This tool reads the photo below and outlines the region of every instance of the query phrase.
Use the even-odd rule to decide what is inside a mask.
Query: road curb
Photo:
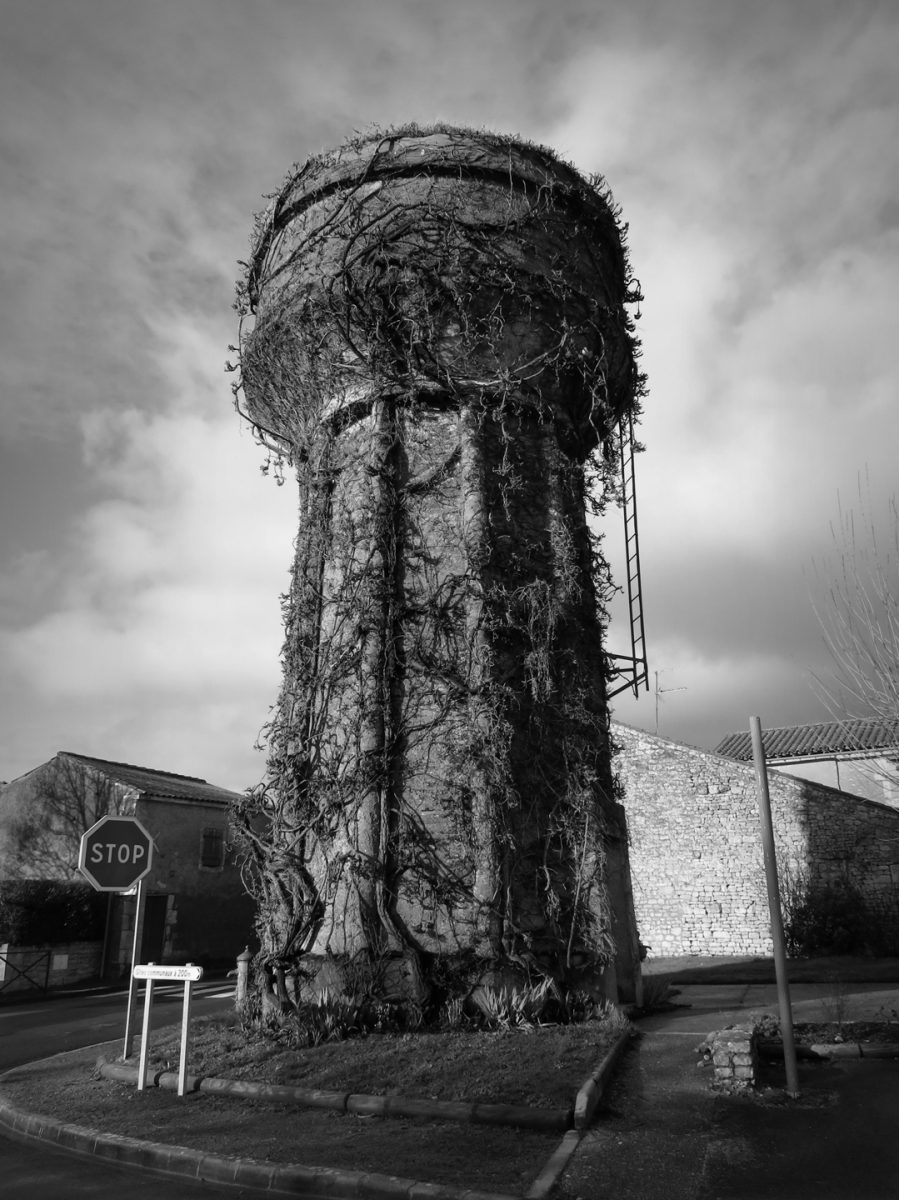
[[[205,1183],[226,1184],[271,1194],[302,1196],[322,1200],[522,1200],[521,1195],[486,1192],[368,1172],[288,1164],[280,1165],[252,1159],[215,1155],[199,1150],[94,1130],[16,1108],[0,1090],[0,1126],[9,1136],[26,1141],[43,1141],[76,1155],[97,1157],[111,1163]],[[572,1110],[538,1110],[502,1105],[452,1104],[447,1102],[413,1101],[397,1097],[367,1097],[270,1085],[188,1076],[188,1089],[259,1097],[262,1090],[271,1098],[282,1099],[281,1092],[301,1093],[309,1105],[370,1113],[364,1105],[350,1108],[350,1101],[384,1101],[383,1115],[422,1116],[425,1108],[442,1119],[453,1119],[451,1109],[460,1112],[455,1119],[493,1124],[517,1124],[508,1118],[529,1115],[540,1120],[527,1127],[540,1132],[554,1132],[559,1126],[547,1127],[545,1117],[557,1122],[564,1116],[565,1132],[561,1142],[527,1192],[524,1200],[547,1200],[578,1146],[586,1123],[593,1114],[612,1073],[631,1036],[629,1030],[621,1033],[577,1095],[576,1110],[581,1113],[582,1127],[571,1128]],[[139,1068],[100,1058],[96,1068],[107,1078],[136,1085]],[[147,1072],[146,1084],[176,1090],[178,1076],[172,1071]],[[28,1070],[27,1066],[11,1069],[1,1079]]]
[[[848,1042],[844,1043],[827,1043],[811,1045],[811,1050],[820,1056],[834,1058],[854,1058],[899,1059],[899,1045],[895,1045],[880,1043],[867,1043]]]
[[[541,1109],[510,1105],[434,1101],[403,1097],[320,1091],[298,1087],[187,1075],[186,1090],[289,1103],[367,1116],[392,1117],[412,1117],[492,1125],[510,1125],[538,1132],[563,1132],[572,1126],[573,1109]],[[101,1057],[96,1066],[103,1078],[137,1085],[139,1068],[116,1062],[111,1063]],[[176,1072],[160,1072],[146,1074],[146,1085],[176,1090],[179,1081]]]
[[[576,1097],[574,1112],[574,1130],[582,1131],[591,1123],[608,1082],[621,1056],[631,1040],[631,1030],[625,1030],[618,1037],[587,1081],[583,1084]]]
[[[97,1157],[116,1164],[190,1179],[203,1183],[227,1184],[275,1194],[354,1200],[364,1196],[368,1200],[521,1200],[513,1195],[452,1187],[374,1173],[288,1164],[280,1165],[250,1159],[211,1155],[201,1150],[147,1141],[115,1134],[106,1134],[17,1109],[0,1093],[0,1126],[10,1135],[21,1140],[41,1140],[75,1154]]]
[[[549,1196],[579,1145],[583,1132],[574,1128],[566,1132],[561,1142],[525,1195],[525,1200],[545,1200]]]
[[[808,1046],[799,1044],[795,1048],[798,1059],[842,1058],[847,1059],[863,1058],[882,1059],[899,1059],[899,1044],[885,1043],[847,1042],[843,1043],[818,1043]],[[783,1056],[783,1041],[767,1040],[759,1043],[760,1053],[769,1058]]]
[[[577,1149],[584,1133],[595,1113],[604,1092],[625,1049],[629,1045],[632,1034],[630,1030],[624,1030],[618,1037],[591,1075],[578,1092],[575,1105],[575,1127],[565,1133],[560,1144],[525,1195],[525,1200],[547,1200]]]

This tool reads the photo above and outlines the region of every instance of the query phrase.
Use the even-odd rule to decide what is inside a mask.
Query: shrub
[[[466,1026],[467,1020],[465,1013],[465,1002],[463,997],[451,997],[444,1004],[439,1012],[438,1023],[440,1027],[449,1030],[460,1030]]]
[[[97,892],[87,884],[44,880],[6,881],[0,882],[0,941],[22,946],[55,944],[77,941],[100,940],[103,936],[108,901],[105,895]]]
[[[471,995],[471,1000],[476,1009],[480,1024],[488,1029],[530,1028],[538,1023],[549,999],[551,984],[549,980],[543,980],[540,984],[514,986],[508,985],[500,987],[478,986]]]
[[[293,1016],[287,1029],[288,1039],[300,1045],[315,1046],[327,1041],[343,1040],[363,1032],[362,1005],[353,997],[337,994],[326,988],[313,1000],[301,1004]]]
[[[674,996],[678,994],[666,976],[660,975],[643,975],[643,992],[641,1009],[645,1013],[660,1010],[664,1010],[671,1007]]]
[[[480,987],[473,992],[471,998],[474,1008],[470,1024],[477,1028],[494,1029],[530,1029],[541,1024],[580,1024],[589,1021],[612,1022],[614,1028],[621,1014],[616,1005],[603,998],[598,999],[586,991],[570,990],[563,993],[547,978],[538,985],[507,986],[498,988]]]
[[[279,1028],[290,1045],[312,1047],[331,1041],[340,1041],[373,1033],[397,1032],[417,1028],[421,1023],[421,1010],[417,1005],[400,1006],[383,1001],[374,1001],[325,988],[316,997],[302,1002],[280,1022]]]
[[[530,1030],[540,1025],[573,1024],[596,1020],[616,1031],[630,1026],[615,1004],[580,991],[561,992],[551,980],[545,978],[540,984],[478,986],[467,996],[450,997],[432,1011],[428,1020],[421,1006],[412,1002],[394,1003],[326,988],[313,998],[302,1000],[294,1006],[284,1006],[266,1021],[265,1011],[248,999],[238,1010],[237,1019],[245,1035],[261,1033],[283,1040],[291,1047],[314,1047],[323,1043],[365,1036],[374,1033],[409,1033],[433,1030]]]
[[[850,879],[844,877],[827,882],[810,880],[804,876],[795,876],[782,883],[782,907],[786,948],[791,957],[805,957],[835,955],[881,955],[895,952],[896,942],[893,914],[878,909],[868,901]]]

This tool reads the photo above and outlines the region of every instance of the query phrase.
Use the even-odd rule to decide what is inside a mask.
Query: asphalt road
[[[0,1135],[0,1194],[4,1200],[58,1200],[87,1197],[105,1200],[157,1200],[197,1200],[217,1196],[240,1197],[241,1191],[179,1181],[172,1177],[115,1168],[90,1158],[63,1154],[37,1142],[19,1142]],[[0,1005],[0,1072],[67,1050],[91,1046],[124,1036],[127,990],[110,994],[86,993]],[[152,1026],[154,1030],[180,1021],[183,988],[155,985]],[[193,1012],[201,1015],[226,1008],[231,1002],[233,986],[221,980],[196,984]],[[142,997],[137,1010],[137,1034],[142,1014]]]

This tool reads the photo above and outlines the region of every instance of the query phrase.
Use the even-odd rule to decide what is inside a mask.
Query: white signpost
[[[178,1096],[186,1095],[186,1084],[189,1043],[189,1028],[192,985],[203,977],[203,968],[190,964],[179,966],[158,965],[151,963],[146,965],[136,965],[132,971],[132,979],[146,981],[140,1057],[138,1071],[138,1090],[145,1090],[149,1043],[150,1020],[154,985],[155,981],[183,981],[184,987],[178,1083]]]

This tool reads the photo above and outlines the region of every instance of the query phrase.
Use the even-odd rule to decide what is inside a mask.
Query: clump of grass
[[[630,1027],[627,1018],[612,1002],[581,990],[570,990],[563,992],[548,979],[539,984],[498,987],[480,986],[471,995],[472,1012],[470,1023],[472,1027],[490,1030],[531,1030],[543,1025],[570,1025],[597,1022],[607,1026],[614,1032]]]
[[[479,1015],[481,1027],[493,1030],[518,1028],[527,1030],[536,1026],[547,1005],[551,987],[549,979],[537,985],[504,986],[500,987],[480,986],[472,993],[471,1000]]]
[[[850,988],[848,983],[840,977],[838,973],[833,972],[826,975],[827,993],[819,998],[828,1021],[841,1029],[848,1019],[850,1004],[849,996]]]
[[[643,976],[642,987],[642,1003],[639,1008],[643,1014],[668,1009],[673,1002],[673,998],[679,993],[665,977],[660,975]]]

